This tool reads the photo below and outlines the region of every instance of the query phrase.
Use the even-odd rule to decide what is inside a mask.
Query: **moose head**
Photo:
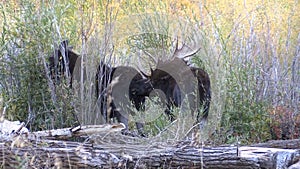
[[[211,97],[210,84],[210,80],[208,74],[203,69],[191,66],[183,59],[193,56],[201,49],[193,50],[184,44],[183,44],[182,48],[178,49],[178,41],[177,41],[175,50],[170,60],[164,61],[158,60],[157,63],[156,69],[152,70],[151,68],[151,75],[149,76],[146,75],[150,81],[154,89],[158,89],[164,92],[165,96],[166,96],[167,108],[165,112],[169,117],[171,121],[175,118],[171,111],[171,106],[180,107],[182,103],[183,96],[182,95],[183,91],[188,91],[188,85],[192,88],[196,86],[197,91],[196,92],[197,101],[196,105],[197,109],[196,124],[201,122],[205,123],[207,118],[210,104]]]
[[[70,79],[70,86],[72,86],[72,77],[76,63],[76,62],[79,57],[79,55],[72,51],[72,47],[68,46],[68,40],[65,40],[61,42],[58,49],[55,49],[53,55],[50,57],[49,58],[50,75],[54,81],[56,83],[60,81],[60,78],[64,76],[65,77],[68,79]]]

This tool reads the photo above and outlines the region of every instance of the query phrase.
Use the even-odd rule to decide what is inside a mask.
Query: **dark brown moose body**
[[[194,116],[195,112],[197,113],[195,122],[201,128],[205,125],[207,120],[211,99],[211,94],[210,79],[208,73],[202,69],[188,65],[188,63],[184,59],[195,55],[200,49],[192,51],[190,47],[189,47],[184,44],[180,50],[178,47],[178,39],[176,43],[176,48],[171,59],[164,61],[158,60],[156,64],[157,64],[156,69],[152,70],[150,76],[145,75],[149,78],[154,89],[157,89],[163,92],[166,98],[166,104],[167,106],[165,112],[168,115],[170,120],[172,121],[176,118],[171,112],[171,107],[181,107],[183,103],[183,99],[187,98],[188,103],[191,111],[191,115]],[[149,93],[145,94],[149,96]]]
[[[179,107],[181,106],[183,97],[182,92],[179,86],[181,86],[179,84],[172,75],[160,69],[156,69],[154,70],[153,70],[150,77],[153,88],[156,89],[163,91],[166,97],[167,104],[167,108],[165,112],[169,117],[171,121],[173,121],[175,117],[174,116],[171,112],[171,110],[172,106]],[[208,115],[210,104],[211,99],[210,80],[208,75],[205,71],[200,68],[193,67],[189,67],[194,77],[196,78],[197,82],[197,92],[199,92],[194,95],[198,95],[197,101],[198,99],[197,112],[196,123],[200,123],[202,121],[204,125],[205,123]],[[168,62],[169,64],[173,62]],[[186,71],[188,70],[183,70]]]
[[[107,64],[100,62],[95,78],[96,86],[96,96],[99,101],[101,112],[106,122],[109,122],[111,118],[116,118],[118,122],[124,123],[127,131],[128,127],[128,117],[123,115],[131,112],[120,113],[116,105],[112,96],[112,89],[119,84],[126,82],[130,83],[128,88],[127,86],[127,90],[123,90],[123,94],[127,94],[130,102],[132,102],[137,110],[141,110],[142,106],[145,101],[145,97],[143,94],[148,90],[152,89],[149,82],[137,71],[134,68],[122,66],[118,67],[112,67]],[[70,86],[72,89],[72,83],[76,62],[80,56],[71,50],[72,48],[68,46],[68,41],[67,40],[60,42],[59,48],[55,50],[53,55],[49,59],[49,63],[50,75],[53,80],[54,84],[58,84],[62,78],[69,78],[70,82]],[[143,124],[137,122],[137,127],[141,136],[142,134]],[[120,72],[121,68],[124,73],[127,69],[131,74],[130,76],[126,76],[126,73],[122,74],[117,74],[114,72]],[[117,76],[128,77],[132,77],[134,78],[118,81],[116,78]]]
[[[123,133],[127,133],[128,127],[128,115],[131,114],[133,115],[133,111],[129,108],[132,102],[137,110],[142,110],[145,100],[145,93],[149,93],[152,89],[151,85],[148,80],[144,78],[140,73],[133,68],[124,66],[115,67],[111,67],[103,63],[101,63],[98,68],[96,76],[96,87],[97,85],[96,93],[101,105],[101,109],[103,113],[103,115],[107,122],[110,122],[110,119],[116,118],[118,122],[125,124],[126,128]],[[136,122],[137,128],[140,135],[144,136],[143,128],[143,124],[139,122]],[[127,101],[129,97],[130,102]]]

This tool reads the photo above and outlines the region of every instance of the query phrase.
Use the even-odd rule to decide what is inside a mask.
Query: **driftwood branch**
[[[97,125],[93,125],[79,126],[72,128],[67,128],[51,130],[41,131],[31,133],[27,133],[28,135],[41,138],[54,139],[65,139],[73,137],[86,136],[97,134],[105,134],[115,132],[121,132],[121,130],[125,128],[125,125],[121,123],[122,124],[117,124],[109,125],[111,124]]]
[[[55,131],[35,132],[32,138],[33,133],[1,138],[0,158],[2,159],[2,166],[5,168],[15,167],[36,168],[50,168],[54,167],[63,168],[219,168],[217,169],[226,168],[234,169],[247,168],[279,168],[277,169],[287,168],[292,165],[296,166],[300,158],[300,150],[272,148],[244,146],[226,146],[212,147],[196,144],[192,141],[184,141],[173,143],[169,143],[153,141],[149,138],[139,138],[122,135],[119,130],[121,126],[110,127],[106,126],[101,126],[107,129],[101,129],[100,125],[94,129],[86,126],[79,129],[61,129],[62,132]],[[88,132],[88,138],[83,142],[51,140],[51,138],[63,137],[64,134],[70,138],[86,136]]]

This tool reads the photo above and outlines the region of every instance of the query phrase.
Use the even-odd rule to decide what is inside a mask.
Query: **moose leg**
[[[197,118],[197,122],[199,125],[199,129],[203,129],[207,122],[208,112],[209,114],[209,110],[211,98],[210,90],[201,101],[201,105],[203,105],[202,110],[200,109],[199,108]]]
[[[170,110],[170,106],[168,106],[168,107],[165,111],[165,113],[168,117],[171,122],[173,122],[175,119],[174,113],[173,115]]]
[[[122,130],[122,134],[126,134],[127,135],[129,131],[128,130],[128,119],[122,115],[119,111],[114,111],[113,117],[114,116],[116,118],[119,123],[123,123],[125,125],[125,129]]]
[[[127,118],[120,113],[121,112],[115,111],[114,113],[114,117],[116,117],[118,122],[121,123],[123,123],[126,127],[126,128],[122,130],[122,134],[133,136],[134,136],[135,138],[136,134],[131,133],[128,128],[128,118]],[[139,136],[146,137],[146,135],[143,129],[144,129],[144,124],[140,122],[136,122],[136,126],[138,131]]]
[[[125,135],[128,135],[133,137],[137,137],[139,136],[129,131],[128,126],[128,118],[127,118],[117,111],[115,113],[115,117],[116,117],[118,122],[123,123],[126,127],[127,128],[123,129],[121,133]],[[138,127],[138,132],[140,136],[145,137],[145,134],[143,132],[143,124],[141,123],[136,123],[137,129]]]
[[[108,114],[109,114],[109,118],[116,118],[117,120],[117,122],[122,123],[125,125],[125,129],[122,130],[122,133],[124,133],[128,132],[128,118],[124,117],[117,109],[116,106],[112,100],[110,104],[109,103],[110,110]]]
[[[138,134],[143,137],[147,137],[147,136],[144,131],[144,124],[139,122],[136,122],[136,126],[138,131]]]

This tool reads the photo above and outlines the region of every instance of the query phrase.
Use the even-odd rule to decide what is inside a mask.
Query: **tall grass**
[[[225,100],[225,105],[222,116],[221,128],[218,130],[217,139],[223,142],[231,143],[240,140],[244,143],[259,142],[271,139],[272,134],[270,127],[271,123],[280,123],[277,121],[271,121],[270,108],[282,105],[289,107],[292,111],[295,118],[299,113],[299,84],[299,63],[294,62],[299,59],[299,41],[295,41],[290,35],[295,28],[291,27],[293,21],[289,20],[286,25],[282,25],[281,29],[287,30],[287,34],[274,36],[273,31],[269,24],[273,24],[268,19],[268,13],[262,9],[258,8],[250,11],[245,17],[246,23],[238,20],[233,21],[231,30],[223,30],[223,26],[218,24],[219,19],[211,15],[211,21],[213,33],[212,42],[215,38],[216,49],[220,54],[220,60],[223,60],[224,69],[226,78],[221,82],[226,85]],[[256,19],[257,14],[262,18]],[[225,35],[224,32],[231,32]],[[287,126],[292,128],[295,126]]]
[[[231,143],[240,140],[244,143],[258,142],[272,139],[272,128],[274,121],[271,112],[279,106],[287,107],[295,118],[299,114],[300,54],[300,37],[295,18],[297,4],[290,4],[289,19],[281,25],[278,29],[272,25],[275,21],[269,18],[282,17],[280,13],[270,14],[269,10],[271,4],[263,4],[250,9],[248,4],[240,5],[236,8],[227,9],[221,6],[221,2],[208,4],[202,1],[195,3],[178,5],[179,1],[172,1],[171,5],[164,1],[159,3],[133,2],[125,1],[121,3],[103,1],[99,2],[52,1],[48,3],[28,1],[24,0],[16,4],[0,5],[2,26],[1,31],[1,51],[0,63],[1,75],[0,90],[8,119],[26,121],[31,130],[49,129],[74,125],[77,117],[82,124],[95,124],[103,122],[94,94],[95,85],[94,76],[98,63],[103,60],[113,66],[126,65],[135,67],[149,73],[150,67],[154,68],[155,64],[149,55],[163,59],[169,58],[174,50],[174,39],[179,37],[181,43],[185,43],[193,48],[202,48],[192,59],[193,64],[206,70],[211,77],[212,99],[208,124],[202,133],[203,139],[207,138],[216,144]],[[73,89],[69,89],[66,83],[53,87],[47,71],[47,59],[60,42],[65,39],[69,39],[76,52],[82,56],[78,63],[76,81]],[[158,121],[148,124],[146,129],[156,134],[162,131],[164,124],[167,120],[162,117]],[[175,138],[177,133],[173,131],[167,138]],[[288,126],[293,130],[298,130],[297,126]]]
[[[7,112],[6,117],[10,120],[21,120],[27,122],[27,127],[33,130],[47,129],[68,126],[69,120],[70,107],[66,101],[69,97],[67,89],[61,93],[54,96],[48,85],[50,83],[47,78],[48,74],[46,70],[48,58],[52,53],[50,49],[54,49],[53,43],[62,38],[61,35],[56,29],[57,15],[53,8],[48,8],[48,4],[42,3],[38,5],[30,1],[21,1],[15,4],[1,4],[1,16],[3,24],[1,38],[1,92],[4,101],[7,107]]]

